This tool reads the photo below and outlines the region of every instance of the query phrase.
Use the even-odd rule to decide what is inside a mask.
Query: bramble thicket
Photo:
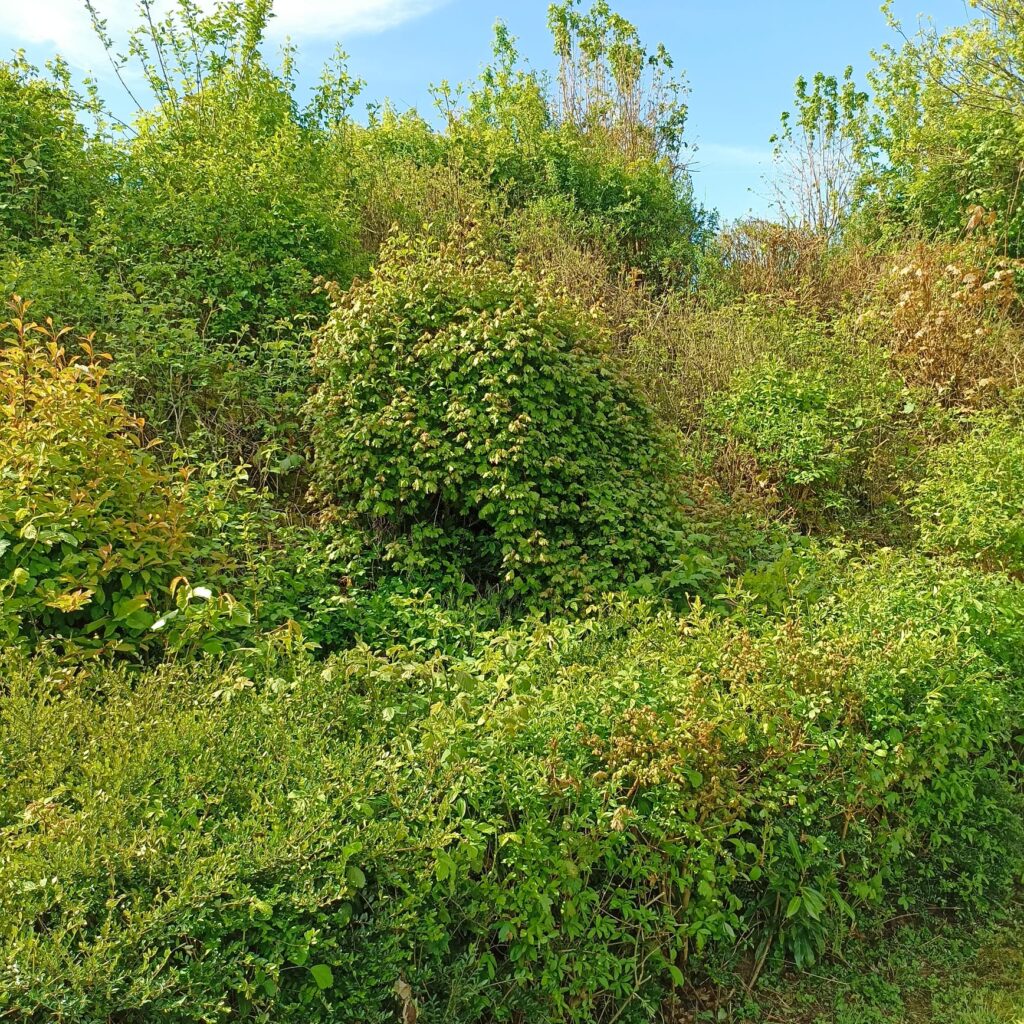
[[[161,17],[146,2],[125,58],[90,4],[97,32],[142,104],[128,125],[59,59],[41,70],[17,55],[0,71],[0,567],[0,1021],[644,1022],[689,1020],[682,1007],[728,992],[712,1020],[756,1020],[763,979],[837,957],[891,921],[928,913],[1001,915],[1024,873],[1024,241],[1024,7],[1019,0],[972,0],[971,21],[946,33],[925,27],[878,51],[867,83],[823,72],[801,81],[776,137],[778,217],[723,224],[695,200],[687,165],[686,78],[603,0],[550,6],[555,72],[534,71],[499,23],[492,60],[466,89],[438,88],[436,118],[385,106],[355,115],[360,88],[339,52],[308,96],[298,86],[296,52],[266,57],[271,0],[177,4]]]

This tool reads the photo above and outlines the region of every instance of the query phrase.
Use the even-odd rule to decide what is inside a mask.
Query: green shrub
[[[126,156],[122,187],[108,196],[95,225],[97,254],[129,289],[193,322],[210,343],[256,334],[318,308],[311,296],[317,275],[348,281],[356,252],[352,227],[328,146],[295,122],[290,99],[282,85],[252,72],[251,76],[208,84],[203,95],[174,118],[169,114],[147,118]]]
[[[318,343],[315,360],[321,382],[309,404],[316,490],[344,516],[350,512],[378,538],[385,563],[407,578],[435,584],[443,572],[532,607],[559,607],[618,587],[664,563],[681,522],[672,495],[673,453],[640,400],[616,376],[616,367],[601,344],[601,324],[529,277],[488,256],[473,233],[438,244],[398,237],[387,246],[370,280],[337,297],[333,314]]]
[[[983,573],[956,560],[945,560],[894,549],[883,549],[864,563],[846,563],[847,554],[839,547],[833,557],[818,559],[818,581],[822,591],[813,598],[818,614],[834,622],[855,622],[869,634],[883,637],[903,623],[925,629],[930,635],[952,637],[982,651],[987,659],[1009,672],[1011,683],[1024,678],[1024,610],[1021,587],[998,574]],[[937,607],[942,607],[942,615],[934,614]]]
[[[772,488],[802,522],[812,525],[839,518],[850,520],[860,511],[878,509],[897,498],[913,449],[915,403],[888,366],[881,351],[862,346],[843,352],[843,339],[814,338],[812,324],[811,352],[798,352],[805,340],[786,341],[782,352],[736,374],[729,390],[710,401],[708,421],[724,440],[726,460],[752,464],[758,486]],[[830,354],[822,351],[829,343],[837,349]]]
[[[506,220],[535,207],[557,209],[567,225],[606,249],[617,269],[631,268],[659,283],[690,282],[716,219],[697,204],[682,154],[686,88],[671,76],[672,62],[662,46],[648,52],[631,24],[599,3],[585,15],[574,4],[552,5],[549,22],[563,67],[559,80],[563,93],[557,96],[543,77],[523,64],[506,26],[497,24],[493,61],[464,92],[444,84],[435,93],[439,115],[446,120],[444,131],[435,131],[413,111],[399,115],[389,106],[372,111],[368,128],[353,132],[353,180],[361,209],[364,243],[374,252],[394,224],[409,233],[441,230],[470,216],[493,218],[500,234]],[[573,95],[570,81],[580,86]]]
[[[557,212],[566,230],[604,249],[617,270],[629,268],[659,283],[690,282],[716,219],[695,202],[690,176],[681,157],[685,88],[667,76],[673,64],[662,48],[647,52],[631,24],[597,4],[587,16],[567,5],[553,5],[549,22],[563,67],[560,83],[578,82],[576,97],[556,96],[542,76],[524,66],[505,25],[496,26],[493,61],[465,93],[442,86],[436,93],[438,113],[446,119],[445,131],[435,131],[413,111],[400,115],[388,106],[372,112],[369,126],[353,132],[352,170],[365,246],[374,253],[393,225],[412,235],[424,229],[437,234],[470,216],[492,221],[496,235],[517,234],[514,220],[537,209]]]
[[[183,556],[181,572],[186,586],[178,590],[177,610],[168,603],[164,635],[169,646],[176,646],[182,625],[204,650],[230,651],[247,661],[263,633],[298,627],[305,643],[326,652],[343,649],[358,641],[380,650],[411,642],[419,649],[441,649],[452,652],[471,648],[482,627],[500,620],[490,602],[471,601],[464,590],[422,591],[399,579],[383,579],[362,534],[302,515],[298,509],[280,504],[268,490],[251,486],[246,466],[232,468],[222,463],[188,468],[180,494],[190,526],[188,550]],[[190,599],[188,590],[210,592],[205,603]],[[203,618],[209,619],[209,635],[202,635]]]
[[[920,542],[926,550],[953,552],[977,560],[987,567],[1024,571],[1024,432],[1015,418],[984,416],[967,435],[937,448],[930,453],[928,473],[920,484],[913,502],[920,529]]]
[[[619,606],[576,626],[535,624],[479,636],[471,654],[399,646],[382,655],[359,647],[319,666],[268,647],[259,670],[245,675],[207,661],[130,676],[98,667],[83,673],[6,657],[0,709],[0,893],[0,994],[21,1020],[95,1020],[121,1015],[180,1022],[212,1019],[239,1005],[256,1019],[385,1022],[414,1004],[421,1016],[456,1021],[651,1020],[672,986],[769,947],[804,964],[880,915],[934,906],[986,907],[1003,896],[1021,867],[1020,662],[1024,601],[1018,585],[889,553],[871,562],[823,566],[838,596],[788,621],[750,628],[696,611],[682,619],[641,606]]]
[[[141,422],[129,415],[105,383],[104,356],[94,353],[88,340],[81,342],[81,354],[66,353],[67,332],[25,321],[29,304],[14,299],[12,320],[0,328],[0,519],[0,631],[6,642],[55,635],[83,648],[130,648],[142,642],[153,619],[156,592],[169,581],[185,540],[182,510],[143,436]]]
[[[986,0],[973,6],[971,21],[941,31],[934,25],[920,25],[918,31],[905,34],[900,48],[885,46],[875,56],[875,66],[868,74],[875,111],[857,127],[867,127],[866,138],[857,139],[863,174],[857,190],[861,203],[857,228],[874,233],[922,232],[952,239],[960,236],[975,203],[991,212],[1002,253],[1013,256],[1022,255],[1022,207],[1019,187],[1022,101],[1019,84],[1024,57],[1024,25],[1018,5],[1010,0]],[[890,25],[903,32],[890,9]]]
[[[322,308],[310,296],[318,275],[345,282],[360,259],[344,190],[343,141],[345,110],[359,86],[335,65],[305,110],[294,100],[294,62],[288,57],[279,72],[268,67],[258,52],[272,5],[255,1],[244,5],[218,4],[208,18],[199,17],[184,4],[171,14],[155,35],[145,26],[133,34],[133,54],[148,74],[158,102],[154,110],[139,115],[132,139],[124,148],[117,178],[98,211],[93,231],[94,251],[125,288],[193,323],[211,346],[262,332]]]
[[[40,318],[42,310],[60,327],[71,325],[82,331],[90,332],[109,325],[114,319],[110,314],[112,302],[110,286],[83,244],[77,240],[54,240],[45,245],[40,238],[32,246],[0,252],[0,293],[6,296],[14,295],[31,296],[36,318]]]
[[[37,243],[44,236],[73,229],[86,221],[102,180],[102,165],[97,147],[87,148],[88,134],[76,116],[81,103],[72,91],[67,66],[56,61],[51,78],[45,78],[20,56],[12,61],[0,62],[0,244],[15,243],[18,247]]]
[[[352,126],[349,133],[353,200],[358,209],[358,224],[363,248],[375,259],[390,234],[396,229],[411,235],[425,231],[441,238],[469,216],[498,220],[505,212],[488,189],[487,182],[472,173],[449,144],[448,139],[412,110],[401,114],[387,104],[379,112],[371,107],[367,127]]]
[[[31,251],[0,254],[0,287],[8,294],[32,295],[35,310],[43,310],[59,325],[73,324],[96,334],[98,346],[109,348],[115,356],[109,376],[129,407],[142,416],[161,437],[187,449],[198,462],[214,458],[254,464],[254,474],[268,478],[273,467],[300,449],[299,413],[310,384],[309,361],[311,329],[302,319],[269,327],[259,336],[233,340],[224,344],[204,336],[198,323],[189,320],[173,302],[154,300],[125,290],[88,248],[75,240],[34,247]],[[289,482],[281,478],[273,482],[286,487]]]
[[[189,4],[176,5],[157,27],[146,25],[132,35],[131,61],[145,77],[158,102],[134,121],[132,135],[117,147],[117,164],[95,209],[86,238],[89,254],[107,287],[96,328],[110,343],[135,410],[148,416],[165,435],[202,452],[204,458],[228,458],[267,467],[269,444],[291,454],[302,447],[296,417],[309,385],[308,362],[311,329],[326,315],[327,303],[315,286],[320,276],[346,284],[365,262],[348,196],[346,110],[358,87],[340,65],[332,65],[306,108],[296,103],[293,54],[287,53],[280,71],[269,68],[259,51],[271,4],[257,0],[244,4],[217,3],[205,14]]]

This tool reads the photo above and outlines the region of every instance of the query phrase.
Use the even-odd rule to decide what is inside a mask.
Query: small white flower
[[[206,587],[197,587],[192,590],[190,596],[207,600],[211,599],[213,595],[211,590]]]

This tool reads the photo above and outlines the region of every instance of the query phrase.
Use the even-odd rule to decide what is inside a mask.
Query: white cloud
[[[3,26],[2,38],[4,51],[0,56],[6,58],[10,50],[29,45],[36,45],[54,50],[76,65],[83,66],[96,64],[103,57],[102,50],[94,36],[89,17],[80,0],[0,0],[0,22]],[[113,17],[110,26],[115,27]]]
[[[443,6],[448,0],[277,0],[268,35],[276,41],[288,35],[299,39],[319,38],[344,43],[346,36],[384,31]],[[49,48],[60,53],[74,65],[101,70],[107,60],[94,34],[82,0],[0,0],[0,57],[12,49],[29,45]],[[124,41],[126,32],[137,20],[135,0],[97,0],[96,5],[117,45]],[[155,6],[160,9],[171,5],[165,0]],[[203,0],[203,7],[213,6],[212,0]]]

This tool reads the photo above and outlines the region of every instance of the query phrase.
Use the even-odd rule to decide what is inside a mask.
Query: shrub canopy
[[[321,382],[308,406],[317,493],[343,509],[349,507],[380,538],[390,563],[417,573],[448,564],[482,590],[499,589],[536,607],[591,596],[652,570],[665,556],[679,522],[672,486],[673,458],[644,402],[617,376],[615,364],[601,343],[601,324],[523,272],[489,257],[471,232],[440,245],[399,237],[389,244],[370,279],[339,295],[314,360]]]

